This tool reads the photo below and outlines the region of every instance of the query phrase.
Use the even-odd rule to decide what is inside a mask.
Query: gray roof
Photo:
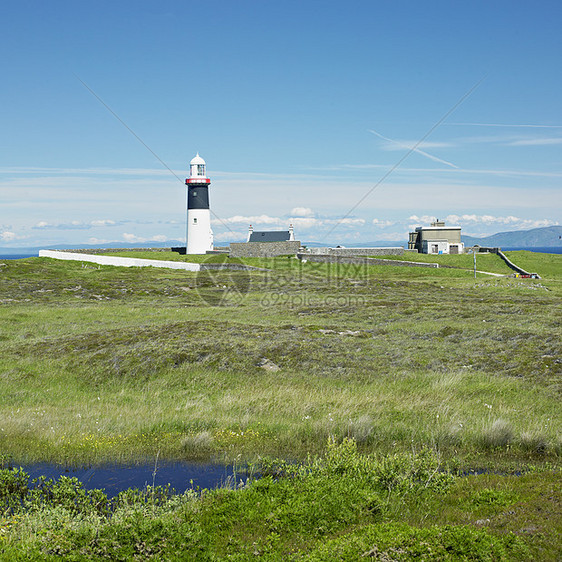
[[[289,231],[253,231],[250,236],[249,242],[272,242],[287,241],[290,239],[290,235]]]

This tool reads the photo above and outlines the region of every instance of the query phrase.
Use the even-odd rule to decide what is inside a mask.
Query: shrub
[[[84,489],[83,484],[75,477],[70,478],[62,475],[58,481],[43,477],[33,480],[34,487],[30,489],[25,500],[26,508],[34,510],[40,509],[46,505],[51,507],[59,506],[75,514],[96,514],[102,516],[110,515],[110,501],[104,492],[98,489],[88,490]]]
[[[382,491],[396,491],[402,493],[410,490],[429,489],[437,491],[446,490],[454,478],[441,465],[439,455],[431,450],[424,450],[419,453],[406,454],[400,453],[381,456],[359,454],[356,441],[346,438],[340,443],[330,437],[324,457],[316,457],[303,464],[294,464],[279,460],[263,461],[262,470],[265,474],[271,474],[279,477],[304,478],[314,475],[325,477],[345,477],[358,480],[364,485]]]
[[[303,559],[310,562],[355,561],[364,558],[369,559],[407,562],[411,560],[438,561],[476,560],[487,561],[522,559],[529,559],[529,551],[520,538],[510,533],[500,537],[488,534],[485,530],[472,528],[467,526],[436,526],[418,529],[401,523],[383,523],[369,526],[324,543]]]
[[[6,514],[15,512],[19,510],[24,499],[28,493],[29,479],[29,475],[20,468],[12,468],[10,469],[0,469],[0,513]]]
[[[475,506],[508,506],[518,501],[519,497],[514,491],[506,491],[486,488],[473,494],[470,498],[470,503]]]

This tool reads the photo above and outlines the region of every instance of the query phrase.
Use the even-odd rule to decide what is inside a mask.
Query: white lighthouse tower
[[[204,254],[209,250],[213,250],[213,234],[211,229],[209,199],[208,189],[210,184],[210,179],[206,177],[206,166],[205,161],[198,154],[190,161],[190,175],[185,182],[188,190],[187,205],[187,235],[186,254]]]

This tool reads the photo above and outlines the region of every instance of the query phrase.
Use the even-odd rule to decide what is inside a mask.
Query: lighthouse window
[[[197,197],[197,193],[195,190],[193,193],[194,198],[195,197]]]
[[[205,166],[201,164],[198,164],[197,167],[197,171],[198,175],[204,176],[205,174]]]
[[[194,218],[193,221],[194,224],[197,224],[197,218]]]

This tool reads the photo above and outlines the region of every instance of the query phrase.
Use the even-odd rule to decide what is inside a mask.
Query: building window
[[[194,218],[193,220],[193,224],[197,224],[197,218]]]
[[[192,197],[197,197],[197,192],[195,191],[193,191],[192,195],[194,196]]]

